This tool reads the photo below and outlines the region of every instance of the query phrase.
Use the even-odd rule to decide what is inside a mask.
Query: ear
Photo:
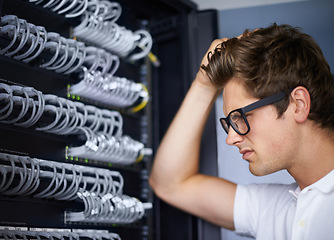
[[[291,93],[291,95],[292,101],[295,107],[294,117],[295,117],[296,122],[301,123],[305,122],[306,121],[310,111],[310,106],[311,102],[310,95],[308,91],[305,87],[299,86],[298,85]]]

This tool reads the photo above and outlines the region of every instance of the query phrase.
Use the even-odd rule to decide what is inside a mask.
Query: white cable
[[[52,128],[57,125],[60,119],[61,119],[61,115],[63,106],[59,98],[53,95],[49,94],[43,96],[45,103],[43,111],[43,115],[45,113],[49,115],[53,115],[55,116],[54,121],[50,123],[50,124],[43,127],[37,127],[36,130],[41,131],[46,131]],[[56,106],[54,105],[57,104]]]
[[[17,158],[21,158],[21,160],[26,162],[26,163],[30,165],[30,168],[27,170],[28,174],[28,178],[24,185],[22,187],[17,193],[16,191],[16,195],[22,195],[26,193],[27,191],[33,187],[33,183],[35,179],[35,165],[31,159],[32,158],[26,158],[18,156]]]
[[[51,172],[52,176],[48,186],[40,192],[34,195],[34,197],[40,198],[47,197],[49,191],[53,191],[52,188],[52,187],[56,188],[59,184],[59,180],[57,178],[57,170],[54,164],[53,164],[50,162],[44,161],[39,163],[40,165],[40,167],[48,167],[54,170]]]
[[[51,7],[52,12],[53,11],[56,11],[63,7],[67,2],[69,0],[61,0],[60,3],[59,3],[56,5]],[[74,2],[73,0],[72,2]]]
[[[4,54],[7,56],[11,56],[15,54],[21,50],[24,46],[26,43],[29,37],[30,33],[30,28],[28,25],[27,21],[20,19],[18,19],[18,25],[21,26],[17,29],[16,29],[18,37],[20,38],[20,41],[17,47],[13,50],[10,52],[8,51]]]
[[[119,194],[122,192],[123,184],[123,178],[119,172],[104,169],[80,166],[76,166],[71,164],[54,162],[52,161],[40,160],[9,154],[0,153],[0,159],[5,162],[0,167],[0,172],[4,177],[0,185],[1,192],[5,192],[9,195],[18,195],[25,194],[32,189],[36,190],[37,178],[49,179],[48,183],[44,189],[40,188],[38,193],[34,192],[35,197],[54,198],[61,200],[72,200],[79,190],[79,186],[83,191],[89,191],[90,193],[103,194],[111,193],[112,194]],[[17,186],[12,185],[15,174],[20,174],[20,180]]]
[[[0,111],[0,113],[4,113],[6,111],[8,111],[4,114],[1,115],[3,116],[0,116],[0,121],[4,120],[12,114],[13,106],[13,97],[12,93],[10,94],[6,94],[6,93],[4,94],[0,94],[0,100],[5,100],[6,104],[7,103]]]
[[[79,47],[76,43],[78,42],[72,39],[68,39],[66,40],[68,47],[66,51],[69,56],[68,61],[63,66],[58,68],[56,71],[57,72],[61,73],[67,71],[74,63],[78,56],[79,52]]]
[[[71,120],[76,120],[75,118],[71,118],[70,114],[71,110],[70,101],[67,100],[63,98],[55,96],[57,100],[59,100],[60,105],[62,106],[60,112],[60,118],[57,124],[50,129],[50,128],[46,131],[48,132],[56,134],[61,134],[62,131],[65,131],[65,129],[68,129],[68,125],[70,124]]]
[[[47,40],[47,35],[46,31],[44,27],[36,26],[32,24],[28,23],[30,29],[31,28],[30,32],[29,39],[31,43],[29,49],[25,51],[25,52],[19,55],[14,56],[14,58],[18,60],[22,60],[25,62],[29,62],[36,58],[43,51],[45,44]],[[37,51],[36,50],[39,45],[39,47]],[[36,52],[33,54],[34,50]],[[32,54],[34,55],[30,56],[28,56]]]
[[[55,1],[58,1],[56,0],[49,0],[49,2],[44,5],[43,4],[43,8],[47,8],[51,6],[52,8],[52,4],[53,5]]]
[[[13,159],[7,156],[4,157],[6,158],[4,159],[9,160],[10,164],[10,166],[8,167],[6,167],[6,172],[11,174],[9,178],[5,184],[2,188],[1,190],[0,188],[0,193],[3,193],[4,192],[9,188],[12,183],[14,179],[15,173],[15,163]]]
[[[153,42],[151,35],[145,30],[138,30],[133,33],[136,35],[140,35],[140,40],[136,43],[136,47],[142,49],[140,50],[143,50],[138,53],[131,53],[129,57],[129,60],[132,61],[136,61],[143,58],[148,55],[151,50]]]
[[[6,102],[0,111],[1,113],[0,122],[27,127],[39,122],[38,127],[34,128],[39,131],[43,131],[56,134],[86,134],[86,142],[84,146],[74,147],[69,148],[69,155],[72,156],[123,164],[130,164],[136,162],[139,157],[143,155],[145,149],[143,144],[127,136],[123,136],[123,118],[119,112],[96,108],[95,106],[81,104],[72,102],[72,101],[49,94],[45,95],[31,88],[20,87],[15,85],[11,86],[1,83],[0,88],[4,90],[4,93],[0,93],[0,99]],[[17,115],[14,115],[13,110],[14,107],[19,110]],[[31,115],[27,114],[29,109],[32,109]]]
[[[59,54],[57,55],[58,59],[57,57],[54,62],[48,66],[45,67],[46,69],[51,70],[56,70],[56,71],[60,68],[64,66],[67,61],[68,57],[68,52],[69,46],[68,42],[65,38],[58,35],[59,40]]]
[[[7,158],[10,158],[10,161],[14,162],[15,165],[15,162],[19,162],[22,164],[23,168],[16,168],[12,169],[12,174],[13,172],[20,175],[19,182],[16,186],[9,186],[7,190],[2,192],[1,194],[6,195],[14,195],[21,189],[25,182],[27,178],[28,173],[27,172],[27,168],[25,162],[23,161],[19,158],[12,157],[12,155],[7,155]],[[18,179],[16,178],[15,178],[16,180]]]
[[[38,162],[33,159],[29,158],[29,160],[32,162],[30,163],[36,167],[36,171],[33,171],[33,167],[32,166],[32,171],[30,173],[32,174],[33,182],[31,186],[27,189],[28,190],[21,195],[26,196],[27,196],[31,195],[36,192],[39,186],[40,182],[39,175],[40,177],[40,166]]]
[[[86,71],[83,80],[76,84],[71,86],[70,91],[71,94],[75,94],[85,98],[94,100],[113,106],[123,108],[131,106],[137,101],[144,92],[146,93],[141,84],[135,83],[134,81],[123,78],[113,76],[109,74],[102,77],[100,72],[90,72]]]
[[[26,91],[22,87],[18,86],[11,86],[11,88],[13,92],[13,94],[21,95],[22,93],[24,96],[25,97],[18,96],[14,96],[12,97],[13,105],[17,106],[20,105],[21,105],[21,110],[18,115],[18,116],[11,119],[6,120],[2,120],[1,122],[9,124],[15,123],[16,122],[23,118],[23,116],[27,113],[29,104],[29,97]]]
[[[68,6],[63,9],[58,11],[58,14],[62,14],[67,12],[68,11],[69,11],[75,7],[78,1],[79,0],[75,0],[71,1],[71,2]]]
[[[69,200],[73,198],[79,190],[79,185],[82,180],[82,172],[79,172],[79,177],[77,177],[77,170],[76,170],[74,165],[61,164],[64,169],[67,169],[73,173],[66,176],[70,179],[71,183],[67,189],[60,195],[56,196],[53,197],[57,199],[58,200]]]
[[[69,13],[64,16],[67,18],[74,18],[79,16],[83,14],[86,10],[88,6],[88,0],[81,0],[81,2],[79,6],[75,9]]]
[[[43,94],[39,91],[38,91],[33,88],[29,87],[25,87],[23,88],[27,93],[29,97],[28,107],[28,111],[31,107],[32,109],[30,113],[30,117],[26,120],[22,122],[17,121],[14,125],[25,127],[29,127],[33,125],[39,120],[42,115],[44,111],[45,104],[45,100]],[[37,102],[35,99],[37,96]]]
[[[83,158],[93,159],[113,163],[123,164],[125,165],[135,163],[141,154],[144,149],[144,145],[141,143],[134,140],[127,136],[123,136],[119,138],[114,138],[101,132],[96,134],[88,128],[82,128],[81,130],[85,133],[86,137],[85,145],[80,146],[76,147],[69,147],[68,151],[68,155]]]
[[[61,47],[61,43],[60,36],[58,33],[48,32],[47,35],[47,41],[44,48],[44,51],[48,51],[53,54],[53,56],[48,62],[44,62],[44,63],[40,65],[40,67],[45,68],[51,65],[55,62],[57,58]]]
[[[82,212],[67,212],[66,215],[67,220],[71,222],[87,222],[110,223],[131,223],[137,221],[143,217],[146,209],[152,208],[152,205],[149,203],[144,204],[137,199],[130,197],[126,195],[114,195],[110,194],[102,195],[97,194],[83,191],[83,192],[78,193],[79,198],[84,202],[85,208]]]
[[[29,0],[31,3],[35,3],[36,5],[41,4],[43,4],[43,8],[45,8],[49,9],[54,12],[56,12],[59,14],[65,14],[66,19],[67,18],[74,18],[79,16],[83,14],[87,9],[89,0],[50,0],[47,2],[42,1],[44,0]]]
[[[152,47],[152,36],[145,30],[140,30],[133,32],[123,27],[118,26],[115,22],[121,13],[121,9],[118,4],[105,1],[101,1],[99,2],[95,2],[88,5],[88,10],[82,18],[81,23],[73,29],[73,34],[77,37],[93,43],[97,46],[104,48],[121,57],[126,57],[133,61],[143,58],[149,53]],[[102,3],[106,5],[98,5]],[[136,53],[132,52],[136,49]]]
[[[3,194],[12,195],[25,192],[34,180],[34,176],[27,176],[32,173],[40,178],[49,178],[49,182],[45,188],[34,194],[35,197],[52,198],[60,199],[68,194],[73,189],[77,189],[76,195],[83,201],[85,207],[83,212],[66,212],[67,221],[84,222],[117,223],[131,223],[138,220],[143,217],[145,210],[151,207],[151,203],[145,206],[137,199],[122,194],[123,183],[123,179],[119,172],[103,169],[80,166],[75,167],[69,164],[35,159],[0,153],[0,159],[8,162],[11,166],[0,165],[0,171],[8,183],[0,183],[0,189]],[[83,189],[73,188],[75,179],[85,179],[93,185],[87,190]],[[50,232],[41,232],[40,236],[45,237],[52,236],[55,238],[61,238],[60,232],[56,233]],[[15,172],[20,175],[20,180],[17,186],[12,185]],[[41,167],[43,171],[34,171],[28,168],[36,165]],[[74,170],[72,176],[66,173],[67,170]],[[76,178],[75,171],[81,172],[79,178]],[[24,232],[14,233],[22,237]],[[95,178],[91,179],[92,173],[95,173]],[[72,181],[71,185],[67,184],[68,180]],[[7,178],[7,171],[11,176]],[[17,236],[11,235],[12,239]]]
[[[19,19],[14,15],[6,15],[2,17],[1,18],[1,27],[0,31],[1,35],[7,35],[11,40],[11,42],[4,48],[0,50],[0,54],[2,55],[6,53],[15,43],[18,36],[18,34],[20,30],[20,26]],[[12,25],[7,25],[10,24]]]

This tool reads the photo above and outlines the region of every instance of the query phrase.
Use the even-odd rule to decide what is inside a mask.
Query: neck
[[[305,140],[301,141],[302,145],[300,148],[299,155],[295,165],[288,169],[288,171],[295,180],[299,186],[301,190],[310,185],[316,182],[325,176],[334,169],[334,140],[333,133],[331,137],[323,130],[316,128],[310,133],[312,134],[307,134],[308,137],[304,137]],[[313,136],[311,138],[308,136]]]

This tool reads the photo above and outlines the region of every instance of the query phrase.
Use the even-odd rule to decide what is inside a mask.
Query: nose
[[[229,145],[235,145],[240,142],[242,142],[244,137],[241,135],[239,135],[230,125],[228,133],[226,140],[226,143]]]

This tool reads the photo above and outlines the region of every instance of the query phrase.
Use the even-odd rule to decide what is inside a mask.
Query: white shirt
[[[288,185],[278,184],[266,184],[238,185],[236,195],[234,206],[234,221],[236,232],[239,234],[253,237],[259,240],[291,240],[325,240],[334,239],[334,170],[315,183],[305,188],[301,192],[296,183]]]

